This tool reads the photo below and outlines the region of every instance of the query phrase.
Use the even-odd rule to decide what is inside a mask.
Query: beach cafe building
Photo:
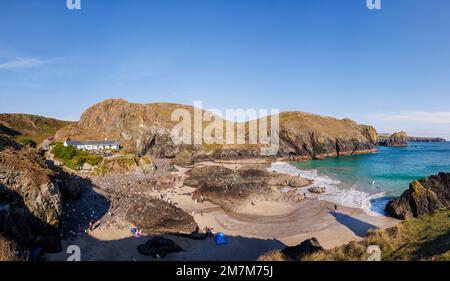
[[[67,140],[64,142],[64,146],[67,147],[71,146],[75,147],[80,150],[96,151],[101,150],[119,150],[120,146],[118,142],[116,141],[75,141]]]

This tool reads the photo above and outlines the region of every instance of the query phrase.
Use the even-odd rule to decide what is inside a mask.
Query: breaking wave
[[[288,163],[278,162],[273,164],[267,169],[270,171],[303,177],[313,181],[312,185],[302,188],[301,191],[307,194],[308,198],[315,198],[321,200],[329,201],[343,206],[363,209],[368,214],[372,216],[378,216],[385,215],[384,209],[387,203],[392,198],[385,196],[387,195],[383,192],[371,195],[365,192],[358,190],[355,188],[345,188],[340,187],[341,183],[340,181],[324,175],[319,175],[316,170],[301,170]],[[308,189],[312,187],[324,187],[327,191],[322,194],[315,194],[308,191]]]

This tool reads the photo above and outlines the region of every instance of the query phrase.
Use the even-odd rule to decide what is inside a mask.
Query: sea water
[[[326,193],[322,195],[308,194],[311,196],[315,196],[319,199],[331,201],[346,206],[364,208],[369,214],[374,215],[384,214],[384,208],[387,202],[394,197],[398,196],[408,188],[410,182],[415,180],[442,172],[450,172],[450,142],[440,143],[410,143],[408,147],[399,148],[387,147],[378,147],[379,152],[371,154],[337,157],[324,160],[315,160],[291,163],[273,163],[271,170],[307,177],[314,180],[314,186],[326,187]]]

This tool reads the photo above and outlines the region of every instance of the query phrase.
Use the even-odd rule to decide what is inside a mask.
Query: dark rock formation
[[[312,238],[308,240],[307,240],[296,246],[292,247],[288,247],[281,251],[287,259],[296,261],[300,260],[306,256],[324,250],[322,246],[320,244],[317,238]]]
[[[418,217],[422,215],[432,213],[440,209],[450,207],[450,173],[440,173],[437,175],[428,177],[417,181],[413,181],[410,185],[409,190],[406,191],[398,198],[389,202],[386,207],[386,212],[395,217],[401,219],[405,219],[409,217]]]
[[[406,133],[404,132],[398,132],[393,134],[387,138],[381,140],[379,144],[383,146],[394,147],[404,147],[408,145],[408,137]]]
[[[0,232],[5,233],[11,239],[29,248],[33,248],[38,246],[48,251],[54,251],[59,249],[59,237],[57,231],[61,214],[61,205],[62,201],[58,179],[58,175],[50,169],[40,156],[35,151],[30,148],[21,146],[4,135],[0,135]]]
[[[193,218],[183,210],[175,206],[161,200],[153,199],[142,199],[136,203],[127,211],[126,216],[127,220],[143,230],[148,234],[184,234],[189,235],[197,230],[198,227]]]
[[[312,193],[318,194],[322,194],[326,192],[326,188],[324,187],[311,187],[313,188],[309,188],[308,191]]]
[[[193,198],[201,201],[206,200],[219,205],[225,209],[233,211],[237,211],[243,204],[259,200],[284,201],[299,201],[303,199],[303,194],[299,193],[294,190],[290,192],[283,192],[277,191],[277,188],[288,186],[295,188],[307,186],[311,184],[308,179],[276,173],[271,173],[265,170],[251,169],[244,169],[236,171],[220,166],[202,166],[200,167],[195,167],[188,172],[188,178],[185,182],[186,185],[197,188],[193,195]]]
[[[160,237],[154,237],[148,241],[144,244],[138,246],[138,251],[143,255],[148,256],[152,256],[156,258],[161,257],[163,258],[168,254],[176,252],[180,252],[184,250],[174,242],[171,240],[166,238]]]

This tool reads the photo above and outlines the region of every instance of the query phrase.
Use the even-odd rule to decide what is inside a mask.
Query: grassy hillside
[[[0,131],[16,137],[17,140],[22,140],[27,141],[27,139],[31,139],[33,141],[38,144],[42,142],[45,139],[51,136],[54,136],[57,131],[62,128],[73,123],[74,122],[65,121],[33,115],[21,114],[0,114]]]
[[[328,250],[321,251],[301,259],[304,261],[366,261],[369,257],[367,250],[370,245],[376,245],[380,247],[381,251],[381,257],[383,261],[446,261],[450,260],[450,210],[445,210],[434,214],[425,216],[418,218],[413,218],[402,222],[396,227],[385,230],[379,230],[370,232],[367,238],[357,242],[352,242],[343,246]],[[275,252],[271,252],[261,257],[260,260],[271,261],[287,260],[281,252]]]

